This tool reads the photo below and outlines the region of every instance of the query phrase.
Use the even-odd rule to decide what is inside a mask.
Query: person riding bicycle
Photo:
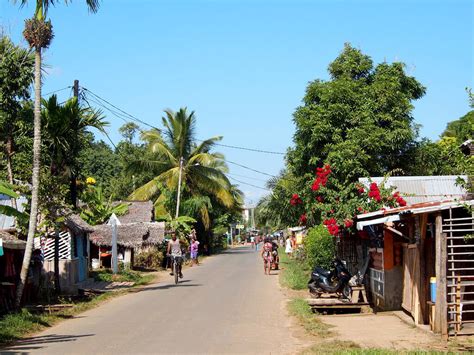
[[[167,253],[168,256],[171,256],[170,260],[172,260],[172,258],[177,258],[177,262],[179,275],[180,278],[183,278],[182,269],[182,251],[180,241],[177,237],[175,232],[171,232],[171,240],[168,242]],[[173,270],[173,266],[170,275],[174,275]]]

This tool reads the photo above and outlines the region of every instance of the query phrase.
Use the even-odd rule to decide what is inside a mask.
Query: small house
[[[158,245],[164,241],[165,227],[165,222],[153,222],[154,208],[152,201],[133,201],[129,203],[129,207],[126,214],[118,217],[120,224],[117,228],[117,235],[118,257],[123,263],[129,267],[133,267],[133,260],[135,254],[146,251]],[[94,260],[93,267],[111,267],[112,229],[110,225],[103,224],[94,227],[94,232],[90,235],[91,250]]]
[[[369,289],[375,309],[384,310],[402,310],[413,318],[415,324],[429,324],[434,331],[445,336],[470,333],[474,331],[468,324],[474,323],[474,239],[474,223],[472,211],[474,201],[466,199],[467,192],[455,184],[456,177],[406,177],[398,179],[397,188],[412,203],[406,206],[357,215],[357,228],[361,237],[365,242],[369,259]]]
[[[73,294],[77,292],[77,284],[88,278],[89,261],[90,257],[89,242],[89,235],[94,229],[77,215],[73,214],[67,217],[61,230],[59,231],[57,236],[53,233],[40,236],[34,240],[34,248],[39,251],[43,259],[43,278],[45,283],[48,284],[54,280],[54,266],[55,248],[56,236],[58,246],[60,287],[62,293]]]

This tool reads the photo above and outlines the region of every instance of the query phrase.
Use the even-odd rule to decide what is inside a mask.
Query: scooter
[[[316,266],[311,275],[311,278],[308,283],[308,287],[311,294],[317,298],[319,298],[323,293],[336,294],[350,300],[352,296],[352,288],[350,283],[351,275],[341,260],[336,257],[333,261],[333,270],[327,270]]]

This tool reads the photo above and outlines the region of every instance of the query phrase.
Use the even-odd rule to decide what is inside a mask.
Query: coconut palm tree
[[[23,34],[31,48],[35,50],[35,66],[34,89],[35,93],[34,108],[34,129],[33,152],[32,191],[31,199],[30,216],[27,241],[16,297],[16,307],[20,306],[22,295],[28,272],[33,246],[33,240],[36,229],[38,208],[39,183],[40,163],[41,137],[41,74],[42,50],[48,48],[53,38],[52,24],[50,20],[46,20],[48,11],[50,5],[55,5],[60,0],[35,0],[35,9],[34,16],[30,19],[25,21],[25,27]],[[85,0],[89,10],[94,13],[99,9],[99,0]],[[20,3],[22,7],[27,4],[29,0],[13,0],[14,3]],[[62,0],[67,4],[69,0]]]
[[[237,203],[235,197],[232,193],[231,185],[226,175],[228,169],[222,154],[210,151],[213,147],[222,137],[217,136],[198,142],[195,136],[195,128],[196,120],[194,111],[188,113],[186,108],[182,108],[177,112],[165,109],[165,115],[162,119],[164,130],[160,131],[154,129],[142,133],[142,139],[146,142],[150,152],[150,156],[138,160],[129,166],[131,170],[139,171],[145,169],[155,171],[155,177],[150,181],[137,189],[131,194],[130,199],[139,200],[155,199],[155,210],[157,215],[171,215],[172,208],[177,205],[176,201],[178,190],[180,171],[181,169],[181,194],[186,211],[196,211],[204,225],[209,228],[209,211],[212,199],[230,209]]]

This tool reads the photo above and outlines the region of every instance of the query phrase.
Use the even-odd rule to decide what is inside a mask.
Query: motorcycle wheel
[[[343,295],[346,299],[351,300],[352,300],[352,287],[348,284],[346,284],[343,289],[342,292]]]

